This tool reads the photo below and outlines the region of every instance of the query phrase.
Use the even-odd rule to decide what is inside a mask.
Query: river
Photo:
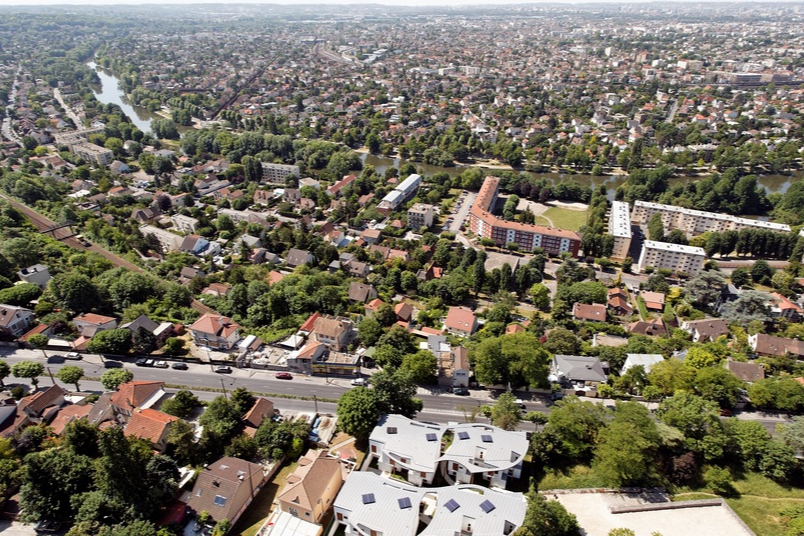
[[[104,104],[112,103],[118,105],[129,118],[133,124],[145,133],[151,133],[151,120],[163,118],[161,116],[145,108],[132,105],[126,95],[119,87],[119,79],[115,77],[108,71],[98,66],[93,61],[86,64],[89,68],[95,70],[101,81],[100,85],[92,85],[92,89],[97,99]]]

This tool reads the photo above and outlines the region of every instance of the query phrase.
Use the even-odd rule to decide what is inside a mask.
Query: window
[[[222,496],[216,495],[213,501],[215,505],[221,506],[225,506],[227,498]]]
[[[291,508],[288,509],[288,513],[295,517],[299,517],[298,512],[296,509],[291,507]]]

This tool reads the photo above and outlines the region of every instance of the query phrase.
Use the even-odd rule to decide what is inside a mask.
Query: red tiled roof
[[[110,402],[117,407],[133,409],[141,405],[162,388],[165,382],[153,381],[132,381],[120,385],[115,393],[110,396]]]
[[[124,430],[124,434],[128,437],[135,437],[148,440],[155,445],[161,441],[167,429],[171,423],[179,420],[178,418],[156,410],[150,409],[143,409],[132,414]]]

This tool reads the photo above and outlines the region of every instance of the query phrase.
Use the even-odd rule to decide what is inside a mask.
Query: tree
[[[422,401],[415,398],[417,390],[417,385],[405,371],[400,370],[392,371],[384,370],[372,375],[373,391],[377,397],[378,413],[383,414],[399,414],[412,418],[422,407]]]
[[[493,425],[504,430],[515,430],[522,417],[520,409],[517,404],[515,396],[509,392],[505,392],[500,395],[492,408],[491,420]]]
[[[87,305],[99,303],[98,293],[97,288],[89,277],[81,273],[73,271],[54,276],[48,284],[49,293],[52,295],[62,308],[74,311],[84,311]]]
[[[753,264],[751,268],[751,277],[754,282],[761,285],[770,285],[774,271],[769,265],[767,261],[760,259]]]
[[[377,398],[373,390],[363,387],[355,387],[342,394],[338,400],[337,413],[340,427],[347,433],[360,440],[367,439],[376,423],[379,413]]]
[[[89,422],[85,419],[76,419],[66,426],[63,436],[66,445],[77,454],[95,458],[99,457],[99,449],[98,444],[100,431],[98,426]]]
[[[605,479],[608,484],[616,487],[642,484],[648,480],[651,468],[654,464],[653,456],[659,446],[660,438],[655,422],[646,407],[636,402],[618,402],[614,414],[614,420],[601,431],[594,455],[594,466],[599,475]]]
[[[421,350],[413,354],[409,354],[403,358],[401,369],[409,374],[412,380],[418,384],[422,384],[433,381],[438,371],[438,364],[435,356],[430,350]]]
[[[697,369],[701,369],[706,367],[710,367],[719,363],[723,360],[723,356],[714,353],[701,346],[694,346],[688,349],[684,362],[687,365]]]
[[[528,505],[522,525],[512,535],[517,536],[581,536],[580,527],[575,516],[567,511],[559,501],[547,499],[532,487],[526,495]]]
[[[126,329],[113,329],[97,332],[87,345],[87,350],[92,353],[120,355],[127,354],[132,347],[132,334],[130,330]]]
[[[49,339],[47,336],[40,333],[37,333],[28,338],[28,343],[35,348],[44,349],[49,343]]]
[[[732,482],[732,475],[728,469],[716,466],[713,466],[708,469],[704,475],[704,479],[714,494],[725,496],[732,496],[735,492]]]
[[[777,481],[783,482],[790,479],[798,463],[792,448],[781,441],[774,439],[769,441],[759,465],[759,469],[764,475]]]
[[[662,220],[661,214],[657,212],[653,214],[649,221],[648,228],[649,236],[649,240],[663,242],[665,237],[664,226]]]
[[[180,355],[184,353],[184,340],[180,339],[176,337],[171,337],[166,340],[164,348],[164,354],[173,356]]]
[[[723,454],[727,441],[723,425],[719,417],[719,409],[716,403],[690,393],[680,393],[662,401],[657,409],[656,414],[662,422],[679,430],[684,434],[686,447],[690,450],[703,455],[705,459],[709,461],[719,459]]]
[[[113,369],[107,371],[102,375],[100,380],[104,388],[108,391],[115,391],[122,384],[132,381],[134,376],[130,370],[119,368]]]
[[[26,456],[23,472],[23,484],[20,490],[21,501],[25,514],[25,519],[32,521],[44,519],[73,519],[78,505],[72,502],[73,497],[89,491],[94,486],[95,468],[94,460],[86,456],[76,454],[72,449],[49,449]]]
[[[36,390],[39,382],[39,378],[44,372],[44,366],[40,363],[32,361],[22,361],[12,365],[11,370],[12,375],[18,378],[22,378],[29,379]]]
[[[636,536],[634,531],[630,529],[626,528],[614,528],[609,531],[607,536]]]
[[[795,416],[789,423],[779,424],[777,426],[778,437],[796,451],[804,450],[804,417],[800,416]]]
[[[575,397],[567,397],[557,403],[550,415],[548,424],[545,430],[551,438],[552,443],[551,447],[562,458],[570,462],[590,459],[593,447],[597,442],[599,433],[605,425],[608,415],[608,410],[601,405],[588,401],[582,401]]]
[[[709,270],[711,271],[704,271],[687,281],[685,288],[686,294],[696,305],[703,306],[711,306],[721,297],[722,291],[726,283],[725,277],[718,272]]]
[[[734,270],[731,275],[731,282],[735,287],[740,288],[747,286],[751,283],[751,276],[748,268],[741,267]]]
[[[162,403],[160,410],[165,413],[184,419],[190,416],[195,408],[199,406],[200,402],[197,396],[187,390],[182,389],[166,401]]]
[[[767,322],[771,320],[770,310],[768,305],[772,299],[770,295],[764,292],[750,290],[742,292],[736,300],[725,303],[721,309],[721,316],[729,321],[745,325],[752,321],[757,320],[761,322]]]
[[[84,377],[84,369],[78,366],[72,365],[68,365],[58,371],[57,376],[62,382],[75,385],[76,391],[80,391],[79,381]]]
[[[695,377],[694,386],[695,392],[704,399],[716,402],[722,408],[730,408],[735,406],[739,398],[739,393],[745,384],[732,373],[724,368],[712,366],[699,369]]]
[[[212,536],[224,536],[232,528],[232,524],[229,520],[224,518],[216,523],[215,527],[214,527],[212,532]]]
[[[578,355],[581,350],[581,340],[573,333],[566,329],[561,328],[551,331],[544,345],[545,349],[554,354],[563,355]]]
[[[726,429],[730,442],[730,451],[741,463],[744,468],[750,471],[757,470],[763,455],[767,449],[771,437],[762,424],[757,421],[745,421],[732,418],[725,422]]]
[[[377,320],[372,317],[366,317],[358,325],[358,332],[360,340],[365,347],[370,347],[375,345],[384,332],[383,331],[382,327]]]
[[[4,361],[0,361],[0,387],[5,388],[4,382],[5,378],[7,378],[11,372],[11,367]]]
[[[536,283],[530,288],[529,293],[534,307],[540,310],[545,311],[549,309],[550,303],[549,289],[543,283]]]

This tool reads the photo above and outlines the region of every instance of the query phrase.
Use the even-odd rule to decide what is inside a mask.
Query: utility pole
[[[318,405],[317,398],[316,394],[313,394],[313,396],[315,407],[315,412],[318,413]]]
[[[228,400],[227,392],[223,378],[220,379],[223,391],[224,397]]]
[[[56,383],[52,372],[51,371],[49,367],[46,367],[46,369],[48,373],[53,384],[54,385],[56,385]]]

